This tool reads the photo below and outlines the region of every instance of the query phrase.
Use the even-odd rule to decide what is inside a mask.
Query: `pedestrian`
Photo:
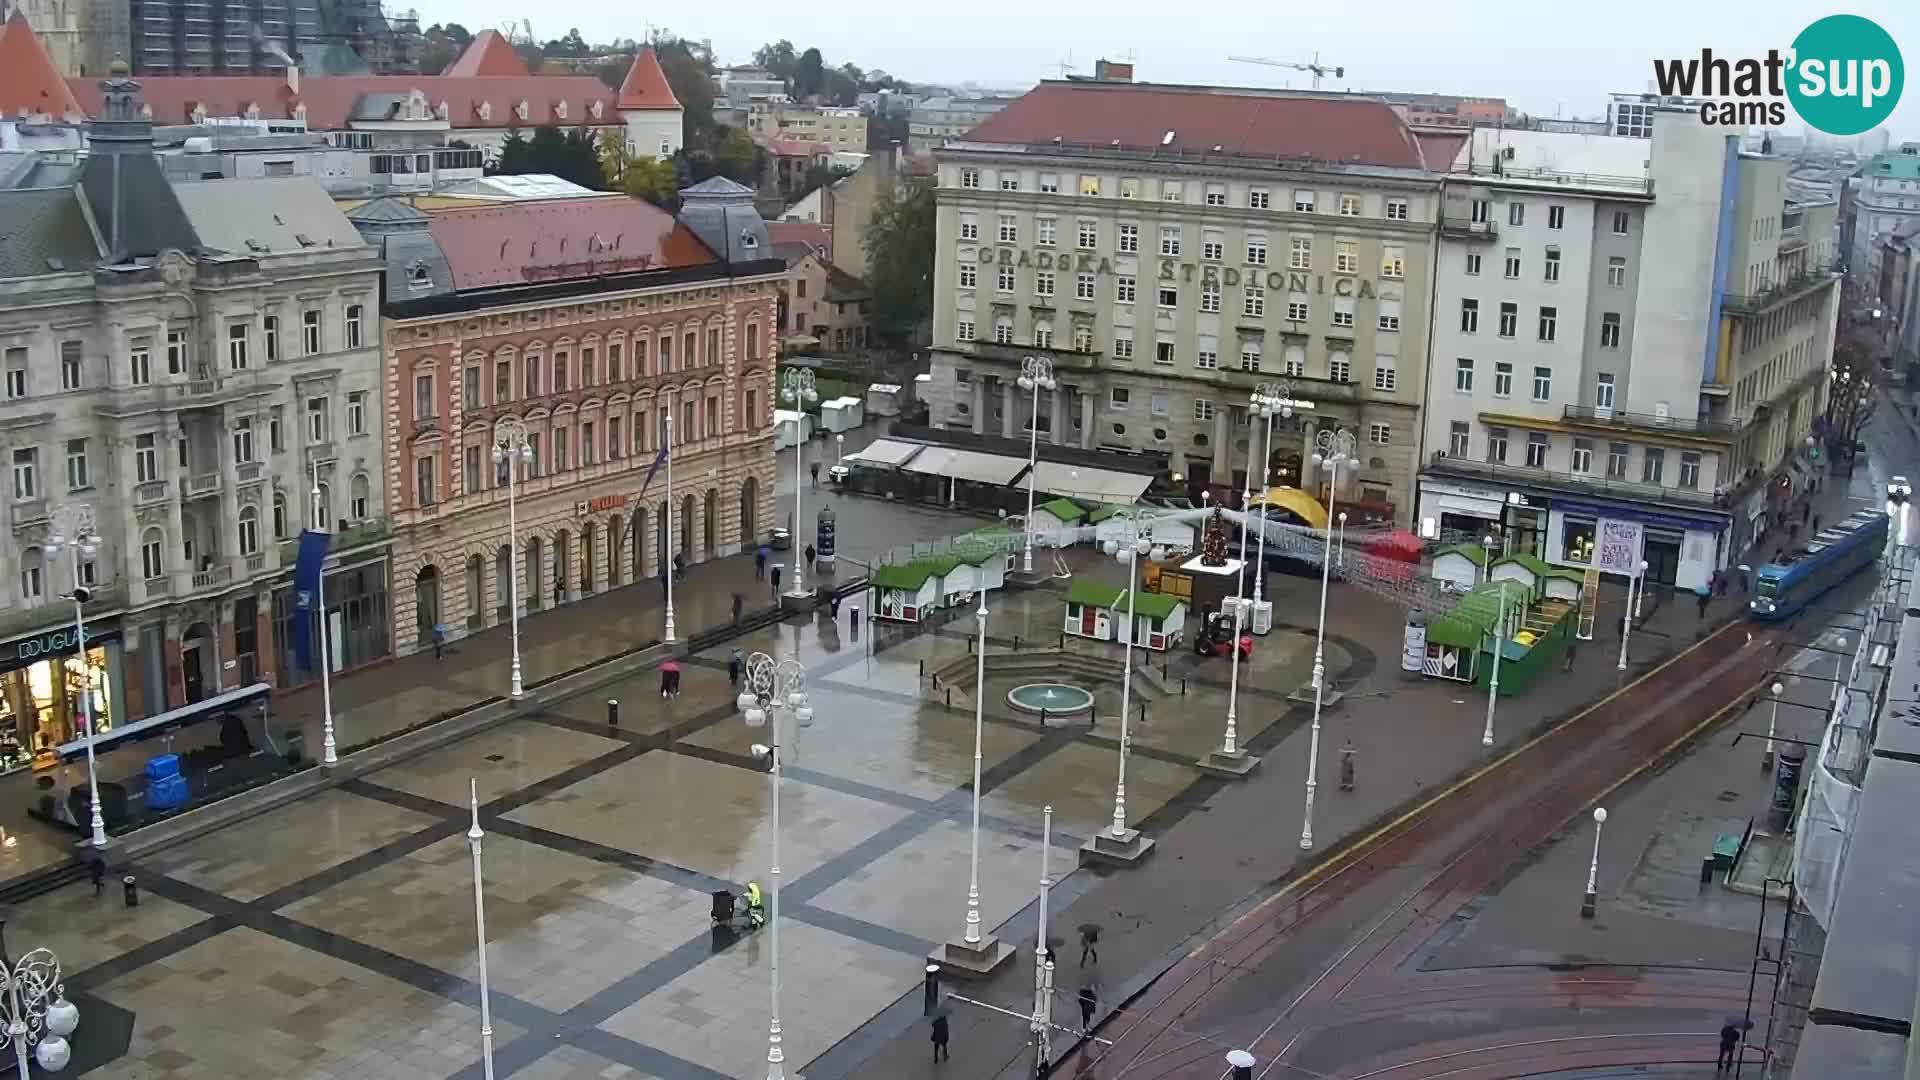
[[[816,549],[812,544],[808,544],[804,550],[804,556],[810,573],[812,571],[817,555]]]
[[[1093,1019],[1098,1003],[1097,993],[1092,984],[1088,983],[1082,986],[1077,996],[1082,1022],[1083,1033],[1090,1033]]]
[[[737,690],[744,673],[745,664],[743,654],[739,648],[735,648],[729,657],[727,669],[731,688]]]
[[[744,602],[743,597],[740,593],[736,592],[732,595],[732,622],[737,625],[741,620]]]
[[[1356,750],[1349,736],[1345,741],[1340,752],[1340,791],[1351,792],[1355,790]]]
[[[782,568],[776,564],[771,569],[770,585],[773,593],[778,594],[780,590],[782,575]]]
[[[685,564],[684,553],[676,553],[673,558],[673,573],[676,581],[684,581],[686,572]]]
[[[1802,525],[1806,524],[1810,518],[1811,514],[1811,510],[1810,503],[1803,503],[1802,508]]]
[[[1734,1067],[1741,1035],[1740,1025],[1735,1021],[1730,1019],[1725,1023],[1720,1031],[1719,1053],[1717,1061],[1716,1072],[1725,1071]]]
[[[1573,669],[1575,664],[1578,638],[1570,634],[1568,638],[1564,656],[1564,663],[1563,670],[1570,673]]]
[[[931,1040],[933,1048],[933,1061],[937,1063],[943,1060],[950,1060],[948,1045],[950,1035],[948,1015],[942,1011],[933,1018],[931,1030]]]
[[[661,664],[660,671],[660,697],[664,700],[671,696],[673,685],[673,672],[670,667],[671,661]]]
[[[829,607],[830,619],[837,623],[838,614],[840,609],[840,597],[837,592],[829,595],[828,601]]]
[[[810,464],[810,472],[812,480],[812,486],[817,488],[820,469],[820,463],[816,461]]]
[[[436,623],[432,629],[432,636],[434,652],[436,660],[442,659],[444,654],[445,634],[444,625]]]
[[[1697,596],[1698,604],[1698,616],[1703,619],[1706,615],[1711,593],[1710,589],[1703,585],[1698,592]]]
[[[1079,965],[1084,968],[1090,959],[1096,966],[1099,962],[1098,943],[1101,927],[1094,923],[1084,923],[1079,927],[1082,952]]]
[[[94,888],[94,895],[96,899],[102,898],[104,892],[106,876],[106,866],[103,856],[96,853],[89,863],[89,875]]]
[[[756,580],[764,580],[766,572],[769,550],[765,545],[759,545],[755,551],[755,568]]]
[[[1820,519],[1818,515],[1814,515],[1812,519],[1811,533],[1817,535],[1820,530]]]

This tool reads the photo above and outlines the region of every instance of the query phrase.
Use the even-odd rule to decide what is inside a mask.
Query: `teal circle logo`
[[[1886,121],[1898,103],[1905,82],[1901,53],[1891,36],[1874,21],[1855,15],[1832,15],[1810,24],[1792,42],[1794,60],[1787,79],[1787,94],[1796,112],[1812,127],[1829,135],[1846,136],[1863,133]]]

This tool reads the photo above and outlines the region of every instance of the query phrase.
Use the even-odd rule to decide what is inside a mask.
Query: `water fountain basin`
[[[1007,695],[1008,702],[1015,709],[1032,714],[1042,714],[1048,718],[1064,718],[1081,717],[1090,713],[1094,703],[1093,694],[1079,687],[1061,683],[1032,683],[1014,687]]]

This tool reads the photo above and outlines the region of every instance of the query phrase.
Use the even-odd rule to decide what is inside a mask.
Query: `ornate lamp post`
[[[1626,671],[1628,664],[1628,649],[1633,620],[1637,616],[1638,608],[1636,597],[1636,586],[1643,595],[1644,589],[1644,575],[1649,566],[1648,561],[1642,560],[1633,576],[1629,580],[1629,592],[1625,609],[1623,613],[1623,624],[1621,636],[1621,646],[1617,666],[1618,671]]]
[[[1201,769],[1215,775],[1244,778],[1258,766],[1260,759],[1247,754],[1239,747],[1237,728],[1237,692],[1242,628],[1248,602],[1246,594],[1247,564],[1245,557],[1245,522],[1252,520],[1251,489],[1253,470],[1254,441],[1250,429],[1249,436],[1248,461],[1242,495],[1243,526],[1241,544],[1241,563],[1234,604],[1234,615],[1230,665],[1230,689],[1223,740],[1220,748],[1203,757],[1198,764]],[[1262,540],[1265,521],[1262,516]]]
[[[1777,726],[1778,708],[1784,687],[1781,682],[1776,681],[1770,685],[1771,705],[1766,742],[1764,747],[1762,767],[1764,772],[1773,772],[1776,750],[1775,743],[1775,735]]]
[[[338,763],[337,745],[331,701],[331,638],[325,598],[325,570],[324,559],[316,577],[316,606],[319,616],[320,657],[323,700],[323,764],[330,766]],[[315,528],[324,531],[327,524],[327,507],[322,505],[318,473],[319,462],[317,458],[310,463],[310,494],[312,518]]]
[[[1125,540],[1116,538],[1105,541],[1104,550],[1128,566],[1127,608],[1124,626],[1124,650],[1118,767],[1113,816],[1110,827],[1096,832],[1082,847],[1083,853],[1109,862],[1132,863],[1144,856],[1155,843],[1127,825],[1125,794],[1126,765],[1130,749],[1130,700],[1133,643],[1136,632],[1135,599],[1137,592],[1137,557],[1153,551],[1150,536],[1143,532],[1136,517]]]
[[[97,552],[98,537],[94,530],[94,514],[87,504],[61,504],[52,509],[50,531],[45,541],[45,549],[52,555],[64,547],[69,554],[73,586],[70,595],[74,605],[77,658],[82,674],[81,697],[91,811],[91,846],[102,850],[108,843],[104,822],[95,755],[95,727],[92,707],[93,683],[91,668],[88,660],[84,605],[90,597],[90,590],[82,581],[82,563]]]
[[[52,951],[39,947],[0,971],[0,981],[4,982],[5,1029],[0,1038],[0,1047],[10,1046],[14,1054],[17,1076],[23,1080],[30,1075],[30,1058],[48,1072],[60,1072],[72,1058],[68,1038],[78,1026],[79,1010],[64,997],[59,960]]]
[[[1020,389],[1031,391],[1032,411],[1030,421],[1030,451],[1027,478],[1027,511],[1022,572],[1031,574],[1033,570],[1033,522],[1037,461],[1037,425],[1039,394],[1042,389],[1053,391],[1057,386],[1051,360],[1045,357],[1027,356],[1022,361],[1022,373],[1017,379]]]
[[[1271,605],[1263,599],[1264,563],[1264,544],[1266,525],[1264,497],[1270,485],[1272,431],[1275,414],[1287,420],[1293,416],[1294,388],[1289,380],[1259,383],[1250,398],[1251,410],[1265,419],[1265,438],[1261,458],[1261,492],[1263,502],[1258,519],[1260,526],[1253,589],[1253,620],[1255,633],[1264,633],[1263,627],[1271,627]],[[1251,455],[1252,433],[1250,429],[1249,438]]]
[[[784,1057],[780,1016],[779,928],[781,816],[780,803],[783,749],[780,732],[782,711],[787,712],[798,727],[810,726],[813,714],[805,692],[805,670],[797,660],[775,661],[770,655],[757,651],[746,660],[745,688],[736,700],[749,727],[769,726],[769,743],[753,745],[754,757],[769,761],[772,820],[769,921],[771,929],[770,958],[770,1014],[766,1080],[784,1080]]]
[[[1054,962],[1050,957],[1047,940],[1048,907],[1051,884],[1049,869],[1053,807],[1048,803],[1043,809],[1043,841],[1041,847],[1041,872],[1039,886],[1038,925],[1035,948],[1035,990],[1034,1009],[1030,1025],[1036,1051],[1035,1076],[1044,1076],[1051,1061],[1051,1003],[1055,973]]]
[[[1312,826],[1314,803],[1317,785],[1317,762],[1326,679],[1324,660],[1324,646],[1326,607],[1332,557],[1333,524],[1330,520],[1326,532],[1326,547],[1323,557],[1323,572],[1312,680],[1315,697],[1311,729],[1308,768],[1305,786],[1305,809],[1300,848],[1309,850],[1313,847]],[[1316,436],[1316,451],[1312,457],[1313,466],[1326,471],[1329,477],[1329,510],[1337,497],[1340,467],[1355,464],[1356,439],[1351,432],[1322,430]],[[1345,516],[1344,511],[1338,518],[1343,524]]]
[[[1483,747],[1491,747],[1494,743],[1494,725],[1498,691],[1500,666],[1505,643],[1507,639],[1507,584],[1509,579],[1501,579],[1498,592],[1498,613],[1493,632],[1494,642],[1494,654],[1489,686],[1489,695],[1482,741]]]
[[[970,838],[970,872],[963,937],[957,942],[949,941],[938,959],[947,964],[957,966],[972,975],[987,975],[1015,954],[1014,946],[1002,944],[996,937],[982,934],[979,879],[980,831],[979,825],[982,793],[985,658],[988,645],[987,630],[988,611],[983,591],[980,606],[976,612],[977,631],[972,802],[972,818]]]
[[[522,665],[518,630],[519,614],[518,589],[521,555],[517,537],[517,515],[515,495],[515,474],[519,466],[531,466],[534,454],[524,423],[517,418],[510,417],[501,421],[495,428],[492,457],[497,466],[505,466],[509,523],[509,542],[510,556],[508,577],[511,651],[511,698],[518,701],[523,695]]]
[[[1581,909],[1581,917],[1590,918],[1594,916],[1597,905],[1597,870],[1602,828],[1608,816],[1607,812],[1604,808],[1596,807],[1592,813],[1595,829],[1593,850],[1585,892]]]
[[[490,1004],[490,984],[488,975],[482,868],[482,847],[484,834],[480,826],[476,780],[470,780],[471,824],[467,834],[473,866],[474,900],[476,924],[483,1066],[485,1080],[494,1080],[493,1039]]]
[[[792,587],[785,595],[802,599],[807,593],[802,575],[801,535],[802,529],[802,475],[804,451],[805,405],[818,399],[815,375],[810,369],[790,368],[783,375],[783,398],[791,404],[795,411],[795,512],[790,544],[793,553],[792,570]]]

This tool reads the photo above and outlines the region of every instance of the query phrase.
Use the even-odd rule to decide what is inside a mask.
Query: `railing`
[[[188,477],[186,486],[188,497],[197,497],[219,493],[221,487],[221,477],[218,472],[195,474]]]
[[[257,482],[261,479],[263,470],[262,464],[257,462],[239,464],[236,469],[239,484],[249,484]]]
[[[337,456],[336,447],[332,441],[309,444],[305,449],[306,458],[309,466],[315,463],[326,463],[335,460]]]
[[[69,624],[73,621],[74,612],[70,603],[59,601],[39,606],[0,611],[0,636],[13,636],[36,632],[46,628]],[[91,598],[86,606],[89,619],[124,606],[126,589],[118,583],[91,587]]]
[[[1784,252],[1804,247],[1807,243],[1806,228],[1802,225],[1794,225],[1783,228],[1778,239],[1778,250]]]
[[[1467,168],[1454,170],[1459,174],[1570,187],[1603,188],[1613,191],[1652,195],[1653,191],[1652,177],[1637,177],[1601,174],[1567,172],[1537,167],[1517,167],[1497,158],[1490,162],[1473,162]]]
[[[1729,311],[1746,314],[1758,313],[1770,309],[1814,288],[1823,286],[1834,280],[1836,275],[1830,267],[1820,266],[1801,271],[1761,292],[1750,294],[1728,293],[1723,296],[1722,306]]]
[[[717,363],[699,366],[679,367],[672,371],[625,378],[616,383],[599,383],[594,385],[515,398],[484,405],[462,405],[459,423],[463,425],[477,420],[492,423],[504,416],[519,415],[533,408],[555,409],[562,405],[580,406],[589,400],[609,398],[620,393],[634,394],[646,390],[672,389],[690,381],[701,382],[721,369]],[[447,426],[452,430],[453,422],[448,417]]]
[[[162,480],[138,484],[135,489],[135,506],[149,505],[165,501],[168,496],[168,485],[166,481]]]
[[[169,596],[173,593],[171,577],[162,576],[144,580],[144,591],[147,599],[164,598]]]
[[[1449,238],[1474,240],[1490,242],[1498,238],[1498,230],[1492,221],[1473,221],[1459,216],[1442,213],[1438,227],[1442,235]]]
[[[336,553],[389,540],[392,534],[391,520],[384,516],[369,519],[336,535],[330,545],[330,550]],[[291,566],[297,556],[298,537],[278,541],[280,552],[280,566],[285,567]]]
[[[221,561],[211,568],[194,573],[192,577],[192,589],[197,590],[224,584],[233,580],[233,564],[229,561]]]
[[[1669,432],[1724,437],[1731,437],[1739,431],[1739,425],[1727,422],[1624,411],[1585,406],[1569,405],[1564,408],[1563,416],[1566,421],[1594,425],[1623,430],[1647,432]]]
[[[995,361],[1018,366],[1026,356],[1042,356],[1050,360],[1057,370],[1090,370],[1100,367],[1104,354],[1100,352],[1084,352],[1062,347],[1046,347],[1002,344],[994,342],[977,341],[970,343],[972,355],[978,359]]]
[[[259,573],[265,568],[266,560],[264,553],[257,553],[246,557],[246,569],[249,574]]]
[[[1498,463],[1477,462],[1448,456],[1443,452],[1435,452],[1426,470],[1436,474],[1465,477],[1498,483],[1559,487],[1581,492],[1632,500],[1647,500],[1697,507],[1723,507],[1730,504],[1727,496],[1694,488],[1669,487],[1610,478],[1597,474],[1567,472]]]
[[[49,504],[45,498],[15,500],[12,504],[12,523],[16,530],[26,526],[45,522],[49,516]]]

